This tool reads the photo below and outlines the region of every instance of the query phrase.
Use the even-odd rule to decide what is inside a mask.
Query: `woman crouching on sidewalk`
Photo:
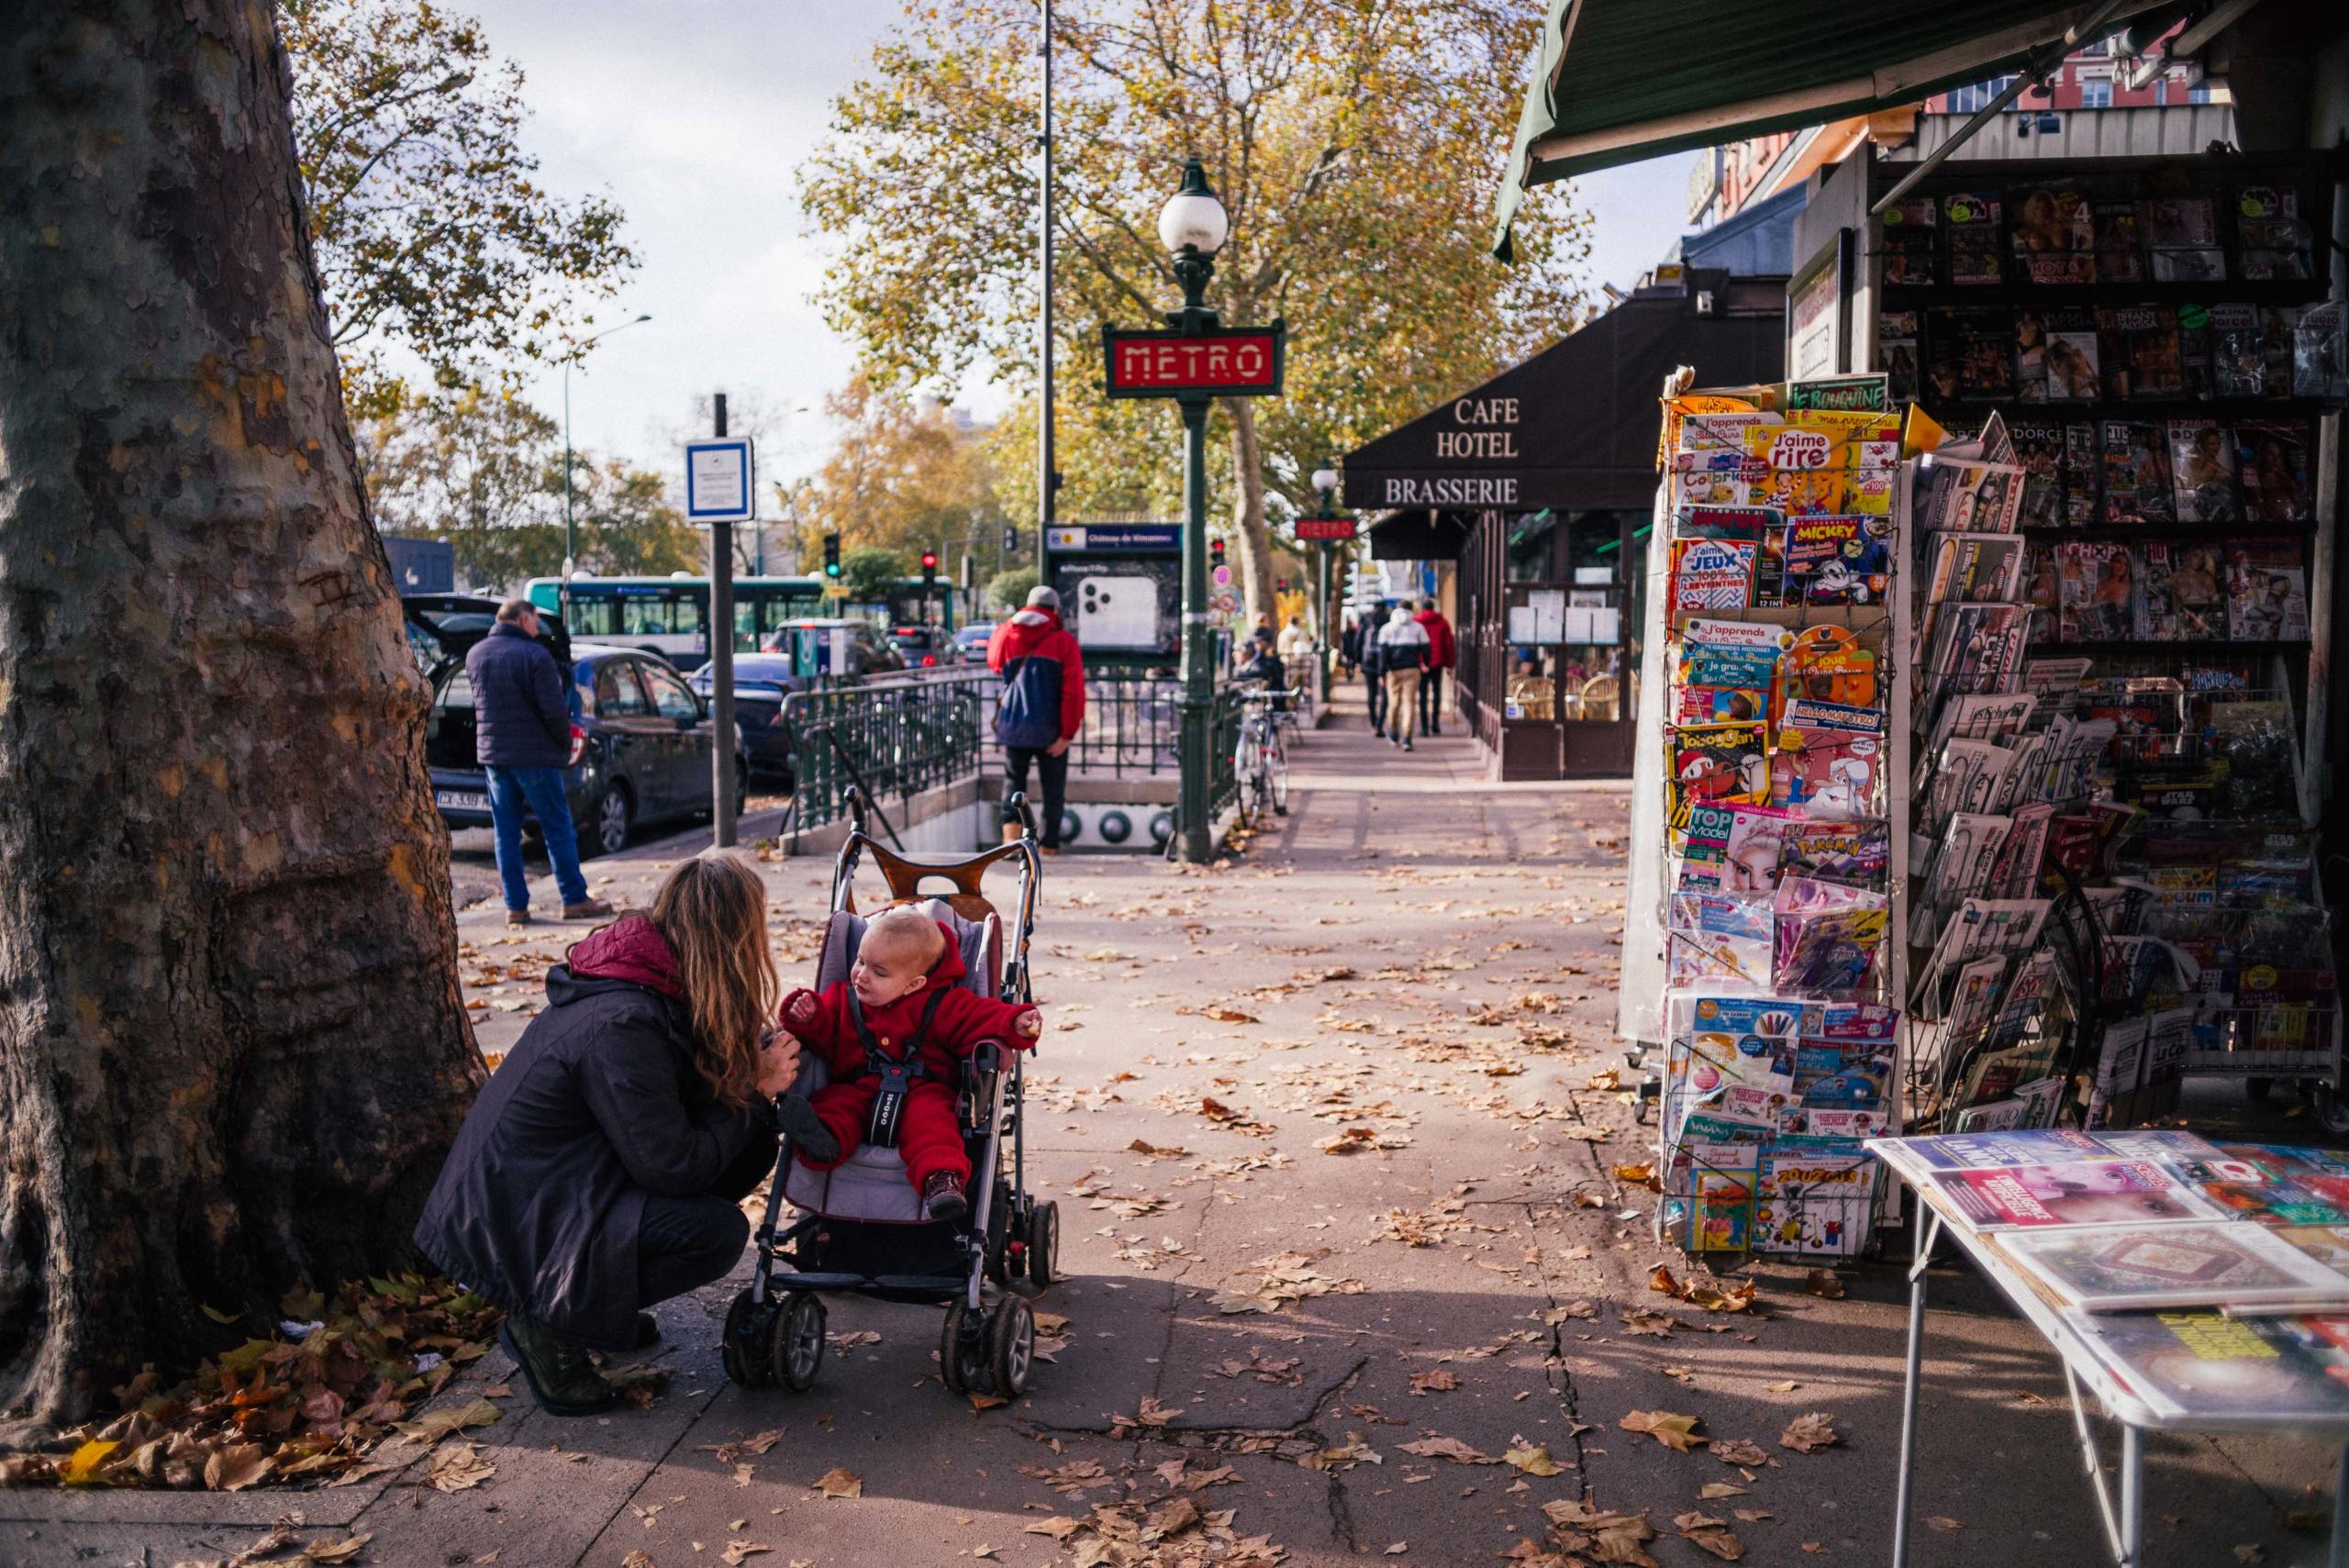
[[[739,1203],[774,1166],[778,1145],[773,1102],[797,1073],[798,1046],[787,1034],[763,1047],[763,1027],[775,1009],[778,986],[767,943],[764,887],[753,870],[732,855],[709,853],[681,862],[662,883],[648,916],[629,916],[589,935],[547,974],[549,1006],[531,1021],[472,1108],[418,1224],[416,1243],[437,1265],[508,1313],[501,1337],[543,1409],[562,1416],[607,1410],[616,1397],[586,1354],[646,1347],[659,1339],[648,1307],[725,1276],[741,1257],[750,1230]]]

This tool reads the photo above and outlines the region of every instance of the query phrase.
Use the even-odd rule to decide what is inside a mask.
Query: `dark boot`
[[[609,1409],[617,1403],[617,1394],[594,1367],[585,1351],[564,1342],[543,1326],[522,1316],[510,1316],[500,1330],[500,1342],[514,1356],[540,1407],[553,1415],[568,1417],[597,1414]]]
[[[797,1150],[818,1163],[829,1163],[840,1158],[838,1139],[817,1115],[807,1098],[795,1093],[777,1097],[776,1106],[778,1121]]]
[[[922,1196],[928,1216],[932,1221],[959,1222],[969,1213],[969,1207],[962,1178],[951,1171],[939,1171],[931,1173],[923,1184]]]
[[[638,1349],[650,1349],[662,1343],[661,1330],[656,1318],[650,1311],[640,1311],[636,1314],[636,1345]]]

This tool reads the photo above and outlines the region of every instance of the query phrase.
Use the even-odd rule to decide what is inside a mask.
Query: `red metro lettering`
[[[1168,339],[1122,341],[1118,344],[1117,380],[1120,385],[1141,387],[1246,386],[1273,384],[1274,360],[1270,337],[1252,337],[1235,339]]]

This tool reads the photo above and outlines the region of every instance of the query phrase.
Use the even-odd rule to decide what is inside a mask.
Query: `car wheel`
[[[627,847],[632,828],[632,806],[624,785],[612,782],[596,798],[580,847],[583,854],[590,858],[618,853]]]

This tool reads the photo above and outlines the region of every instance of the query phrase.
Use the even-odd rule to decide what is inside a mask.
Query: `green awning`
[[[1931,94],[2001,73],[2083,24],[2101,37],[2149,10],[2176,8],[2176,0],[2122,0],[2106,17],[2089,24],[2105,5],[2026,0],[1879,0],[1867,5],[1814,0],[1552,0],[1497,209],[1496,254],[1508,260],[1509,227],[1526,189],[1585,172],[1916,103]]]

